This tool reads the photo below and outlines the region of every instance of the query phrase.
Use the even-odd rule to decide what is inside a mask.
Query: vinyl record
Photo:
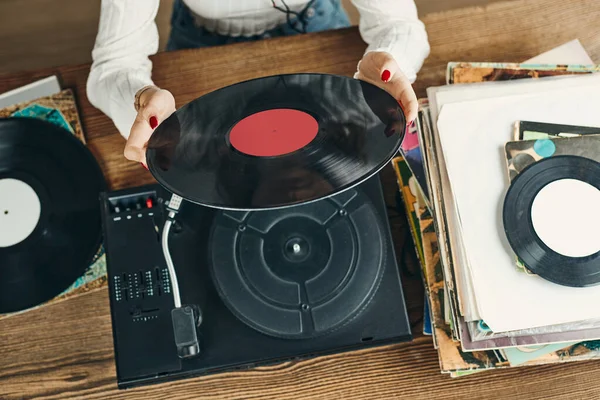
[[[101,243],[101,226],[98,194],[105,189],[105,182],[98,164],[87,148],[69,132],[53,124],[33,118],[9,118],[0,120],[0,313],[20,311],[43,303],[59,295],[80,277],[90,264]]]
[[[188,103],[160,124],[149,141],[147,153],[148,167],[159,183],[168,190],[194,203],[228,210],[250,210],[282,208],[325,198],[359,184],[382,169],[398,151],[406,128],[406,120],[399,103],[385,91],[375,86],[356,79],[333,75],[313,74],[297,74],[273,76],[251,80],[217,90]]]
[[[562,207],[551,206],[535,203],[542,202],[550,194],[552,202],[559,200],[556,190],[552,186],[558,183],[566,187],[583,187],[586,196],[596,196],[600,190],[600,163],[584,157],[566,155],[545,158],[529,166],[516,176],[509,188],[504,201],[503,214],[504,230],[511,247],[525,266],[535,274],[547,280],[564,286],[577,287],[593,286],[600,283],[600,237],[598,225],[590,226],[590,212],[598,216],[598,209],[577,208],[577,203],[590,200],[578,198],[570,191],[571,201],[564,203]],[[559,220],[567,218],[571,222],[576,222],[588,229],[592,234],[561,230]],[[550,212],[551,218],[545,218],[543,222],[550,232],[542,232],[536,219],[536,210],[545,209]],[[559,241],[546,238],[548,233],[552,236],[566,238],[567,246]],[[582,237],[586,243],[579,243],[569,236]],[[577,215],[573,216],[563,213],[574,210]],[[584,250],[574,248],[586,245]]]

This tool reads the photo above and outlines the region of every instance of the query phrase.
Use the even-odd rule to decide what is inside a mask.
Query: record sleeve
[[[459,377],[489,370],[505,368],[512,366],[504,353],[507,349],[500,350],[496,349],[466,351],[462,346],[461,342],[452,338],[451,325],[447,324],[444,318],[444,282],[443,269],[440,263],[438,240],[434,229],[432,216],[426,208],[422,208],[415,214],[418,219],[420,229],[415,231],[414,241],[422,241],[423,254],[425,261],[422,266],[430,307],[434,343],[438,351],[441,372],[446,373],[453,377]],[[522,356],[518,363],[519,366],[529,366],[600,359],[600,340],[580,340],[585,337],[594,337],[599,329],[589,325],[588,331],[578,333],[582,336],[574,342],[563,342],[570,338],[568,331],[564,337],[559,330],[553,332],[561,343],[556,346],[535,345],[526,350],[526,344],[520,347],[510,348],[510,356],[514,363],[515,358],[514,353],[532,352],[529,357]],[[397,159],[393,162],[401,164],[401,159]],[[402,184],[404,189],[399,189],[407,191],[406,184]],[[398,176],[400,185],[403,180]],[[514,342],[520,342],[512,338]]]
[[[41,119],[55,124],[68,130],[75,135],[75,137],[85,144],[86,142],[78,111],[75,97],[71,89],[64,89],[58,93],[48,96],[29,101],[27,101],[0,109],[0,118],[17,117],[28,117]]]
[[[404,206],[403,208],[409,218],[409,224],[416,253],[418,257],[425,289],[423,327],[424,334],[434,336],[434,345],[437,349],[435,342],[435,336],[433,335],[430,308],[429,302],[428,287],[425,280],[425,271],[422,269],[425,264],[422,239],[420,231],[419,220],[416,213],[421,210],[423,202],[418,200],[419,194],[419,188],[417,188],[414,175],[411,175],[411,171],[405,159],[401,156],[392,159],[392,165],[396,174],[399,191],[401,195]]]
[[[505,146],[505,153],[509,177],[511,181],[524,169],[542,159],[552,157],[563,155],[570,155],[583,157],[600,163],[600,134],[595,135],[591,134],[578,137],[561,137],[524,140],[507,142]]]
[[[539,139],[544,139],[556,137],[571,137],[592,134],[600,134],[600,127],[589,127],[547,123],[531,121],[517,121],[515,125],[513,141]]]
[[[594,311],[585,307],[565,306],[562,311],[553,306],[544,311],[539,309],[534,303],[523,299],[541,295],[548,305],[565,300],[567,305],[584,299],[568,296],[567,292],[555,293],[554,285],[538,285],[529,279],[515,279],[514,260],[501,228],[501,209],[498,205],[506,188],[506,175],[502,153],[498,151],[506,142],[502,135],[510,135],[510,126],[525,113],[533,120],[550,118],[550,123],[569,115],[563,122],[572,124],[577,120],[582,125],[595,125],[598,114],[591,111],[597,95],[595,87],[598,83],[598,74],[589,74],[585,76],[554,78],[538,82],[503,82],[492,85],[474,85],[467,88],[456,88],[454,97],[446,97],[438,123],[438,127],[444,140],[444,153],[452,183],[452,189],[460,211],[460,226],[469,254],[469,263],[480,315],[494,331],[513,330],[594,318]],[[505,299],[501,293],[506,281],[521,288]],[[494,306],[502,297],[508,306],[500,310]],[[478,147],[478,152],[470,152],[470,158],[465,158],[465,148]],[[481,90],[482,100],[465,99]],[[523,312],[515,316],[507,311],[518,306]],[[521,94],[523,89],[530,89],[534,87],[537,94]],[[586,291],[586,297],[592,298],[598,295],[593,291]],[[461,100],[454,103],[448,100],[457,97]],[[554,93],[561,93],[560,98],[548,95]],[[485,186],[473,185],[473,181],[481,182]],[[498,241],[484,239],[497,236]],[[461,117],[466,115],[477,117],[469,119]],[[502,107],[502,113],[497,113],[498,107]],[[513,91],[518,94],[508,97]],[[479,180],[476,176],[487,177]],[[440,91],[435,96],[440,99]],[[483,219],[490,222],[482,224]],[[498,285],[500,278],[503,285]]]
[[[448,329],[448,338],[457,337],[451,330],[458,330],[459,325],[453,326],[455,322],[452,317],[444,318],[444,315],[451,316],[451,312],[445,311],[450,307],[451,299],[444,308],[444,301],[450,297],[456,298],[456,292],[449,295],[448,287],[458,287],[455,276],[449,275],[446,267],[454,268],[452,252],[455,248],[447,234],[449,218],[447,211],[452,209],[452,194],[444,191],[444,159],[436,159],[435,129],[437,124],[438,107],[433,88],[427,99],[422,99],[421,103],[425,104],[429,103],[425,115],[432,128],[430,133],[419,131],[425,164],[424,168],[432,205],[430,217],[434,222],[437,233],[436,244],[431,246],[435,249],[437,255],[436,259],[446,265],[438,265],[439,270],[436,275],[441,286],[437,298],[430,294],[431,311],[434,335],[436,331],[436,314],[441,315],[437,320],[437,326]],[[501,350],[489,350],[488,354],[494,357],[499,362],[480,363],[478,367],[459,362],[459,358],[454,358],[455,365],[458,369],[447,371],[442,367],[450,365],[450,356],[460,354],[464,352],[459,341],[445,341],[442,336],[440,344],[436,344],[438,349],[442,371],[448,373],[454,377],[463,376],[491,368],[500,368],[511,365]],[[570,361],[578,361],[581,353],[582,359],[597,358],[598,354],[593,349],[593,341],[590,346],[574,345],[577,350],[571,351],[571,347],[545,355],[541,352],[537,354],[538,359],[529,361],[521,365],[530,365]],[[501,79],[503,74],[484,74],[474,75],[464,74],[461,83],[481,83]],[[570,329],[576,326],[581,330],[588,328],[593,330],[596,326],[593,321],[584,321],[580,323],[566,324],[564,329]],[[558,70],[555,74],[542,72],[543,76],[562,75],[571,75],[572,71],[567,71],[560,65],[556,65]],[[518,335],[519,331],[514,331],[495,333],[487,328],[486,332],[491,335],[508,336]],[[547,329],[554,333],[562,332],[559,326],[548,326],[540,328],[540,332]],[[495,63],[485,63],[482,67],[486,68],[491,67],[499,69],[506,65]],[[424,256],[428,260],[428,245],[423,241]],[[478,325],[483,321],[466,322],[468,327]],[[430,271],[431,263],[422,266],[424,271]],[[458,83],[452,81],[450,71],[448,75],[448,83]],[[581,70],[581,74],[588,74],[595,71]],[[522,128],[531,129],[535,126],[525,124]],[[476,354],[487,353],[476,350],[468,353]],[[520,74],[524,78],[533,78],[533,76]],[[467,332],[466,342],[471,340]],[[452,62],[448,67],[451,72],[452,68]],[[532,332],[531,335],[539,334],[539,332]],[[447,203],[450,195],[450,204]],[[513,65],[524,65],[516,63]],[[467,359],[471,356],[465,355]],[[465,337],[465,332],[461,336]]]
[[[600,65],[564,65],[554,64],[500,63],[472,62],[451,62],[447,64],[446,80],[447,84],[475,83],[479,82],[502,81],[521,79],[540,78],[554,76],[585,74],[594,73],[600,71]]]
[[[411,174],[415,177],[418,190],[422,193],[422,197],[427,207],[431,208],[430,199],[429,186],[427,182],[426,175],[427,161],[425,152],[422,146],[423,140],[423,135],[422,131],[427,128],[424,113],[428,106],[427,100],[419,99],[418,113],[417,118],[412,122],[408,126],[400,149],[406,164],[410,170]]]

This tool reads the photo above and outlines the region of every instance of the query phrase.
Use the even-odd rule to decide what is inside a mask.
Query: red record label
[[[316,137],[319,129],[318,123],[314,117],[302,111],[291,109],[272,109],[253,114],[239,121],[230,131],[229,140],[232,146],[240,152],[249,155],[263,157],[279,156],[293,152],[307,145]]]

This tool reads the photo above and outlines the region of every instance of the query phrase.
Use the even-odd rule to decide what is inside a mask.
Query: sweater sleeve
[[[155,20],[159,5],[159,0],[102,0],[98,32],[92,54],[93,61],[86,88],[88,99],[94,106],[111,118],[121,135],[127,138],[136,116],[134,105],[135,94],[140,88],[153,83],[151,77],[152,64],[148,57],[158,51],[158,32]]]
[[[392,55],[402,70],[407,76],[411,83],[415,81],[417,74],[430,51],[428,39],[424,24],[419,20],[414,0],[352,0],[360,15],[359,30],[363,39],[368,45],[366,52],[373,51],[386,51]]]

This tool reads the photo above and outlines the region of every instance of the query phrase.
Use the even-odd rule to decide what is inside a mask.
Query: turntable
[[[148,165],[159,184],[101,194],[101,200],[118,383],[121,388],[252,367],[402,341],[412,339],[381,186],[377,173],[398,150],[406,124],[398,102],[381,90],[358,80],[328,75],[302,74],[262,78],[221,89],[186,105],[160,124],[148,144]],[[265,137],[257,138],[257,132],[267,132]],[[285,134],[294,140],[278,140]],[[269,145],[256,146],[255,140]]]

